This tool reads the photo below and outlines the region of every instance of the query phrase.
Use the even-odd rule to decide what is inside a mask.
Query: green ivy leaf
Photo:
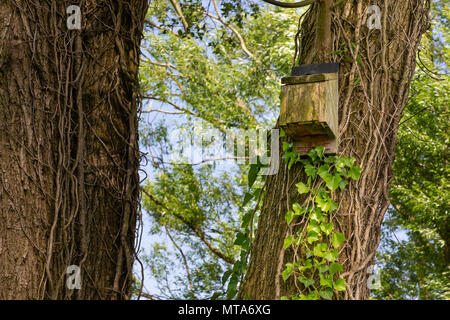
[[[331,288],[333,287],[333,279],[332,275],[326,276],[324,274],[320,274],[320,285],[323,286]]]
[[[322,179],[326,182],[327,186],[332,182],[333,176],[334,175],[329,174],[331,173],[326,172],[324,173],[323,173],[321,177],[322,177]]]
[[[308,233],[309,232],[312,231],[316,233],[316,234],[320,234],[321,233],[321,229],[318,224],[317,222],[313,221],[311,221],[307,226],[306,228]]]
[[[324,299],[328,300],[332,300],[333,292],[334,291],[330,288],[328,288],[324,290],[320,290],[320,296]]]
[[[348,184],[348,181],[346,180],[342,180],[339,185],[339,186],[341,190],[342,192]]]
[[[304,166],[311,165],[311,163],[308,159],[302,158],[304,159],[300,159],[300,161]]]
[[[340,291],[345,291],[346,289],[346,287],[345,280],[341,278],[337,279],[334,283],[334,285],[333,285],[335,290]]]
[[[312,159],[313,162],[315,162],[318,156],[317,155],[314,149],[313,149],[311,150],[306,154]]]
[[[233,266],[233,274],[238,274],[242,273],[243,267],[243,266],[241,261],[236,261],[234,265]]]
[[[221,281],[222,279],[222,285],[225,285],[226,282],[232,273],[232,270],[231,269],[227,271],[223,274]]]
[[[284,281],[286,281],[290,276],[293,270],[294,266],[292,263],[288,263],[286,264],[286,268],[282,273],[281,271],[281,275]]]
[[[337,157],[335,156],[328,156],[330,157],[326,157],[324,161],[326,163],[327,163],[331,164],[336,162],[337,161]]]
[[[317,291],[313,291],[309,293],[307,297],[307,300],[318,300],[318,295]]]
[[[358,180],[360,176],[362,169],[362,168],[356,166],[352,166],[349,170],[348,172],[348,176],[354,180]]]
[[[339,233],[333,233],[331,237],[331,244],[332,244],[334,248],[338,249],[343,243],[346,239],[344,235],[345,234]]]
[[[261,164],[251,164],[250,167],[248,175],[248,184],[249,188],[251,188],[256,180],[259,172],[262,166]]]
[[[332,175],[331,178],[328,179],[328,182],[326,179],[326,184],[328,188],[332,191],[333,191],[337,190],[342,180],[341,176],[338,174],[334,174],[336,175]],[[325,178],[324,179],[325,181]]]
[[[319,264],[318,266],[317,264],[317,268],[321,274],[322,273],[323,273],[329,270],[329,266],[326,264]]]
[[[250,193],[246,192],[244,196],[244,200],[242,206],[244,206],[253,198],[254,194],[252,193]]]
[[[239,280],[239,278],[237,274],[235,273],[234,272],[229,282],[227,289],[227,299],[230,300],[234,298],[237,293],[237,287]]]
[[[288,211],[285,216],[286,221],[289,226],[292,221],[294,217],[294,212],[290,211]]]
[[[210,300],[215,300],[220,296],[223,294],[219,292],[213,292],[215,293],[211,296]]]
[[[290,170],[293,164],[294,165],[296,163],[298,158],[297,157],[296,153],[292,152],[291,152],[287,154],[288,159],[289,157],[288,169]]]
[[[302,282],[305,287],[306,288],[307,288],[312,285],[313,285],[315,281],[313,280],[315,279],[311,278],[302,277],[298,280],[300,280],[300,282]]]
[[[310,245],[311,244],[317,241],[321,238],[320,235],[313,231],[308,232],[307,241]]]
[[[330,204],[329,198],[325,198],[318,196],[315,199],[315,201],[320,209],[324,212],[328,212],[329,211],[331,207],[331,202]]]
[[[330,274],[334,275],[336,273],[341,272],[343,271],[343,267],[342,264],[336,263],[332,263],[329,269]]]
[[[296,184],[297,189],[299,194],[304,194],[309,192],[310,188],[305,184],[301,182],[300,182]]]
[[[234,245],[242,246],[241,245],[243,244],[247,237],[243,232],[239,232],[236,237],[235,242],[234,240]]]
[[[242,249],[245,249],[241,251],[241,255],[247,250],[249,249],[250,240],[248,236],[243,243],[241,245]]]
[[[324,177],[327,173],[328,175],[329,165],[325,164],[327,165],[323,165],[318,168],[317,173],[323,180],[324,178]]]
[[[282,150],[285,152],[291,149],[293,145],[292,143],[284,142],[282,142]]]
[[[332,231],[334,226],[333,223],[329,222],[330,223],[323,223],[320,225],[320,229],[327,235],[329,235]]]
[[[353,166],[356,160],[357,159],[353,158],[344,157],[344,162],[346,166],[350,168],[351,167]]]
[[[284,249],[286,249],[292,245],[292,244],[295,240],[294,236],[290,235],[284,239]]]
[[[329,201],[330,206],[329,211],[330,212],[334,211],[334,210],[338,209],[338,207],[337,203],[330,198]]]
[[[315,246],[313,250],[314,256],[321,257],[323,257],[325,252],[327,249],[327,245],[324,243],[320,243],[316,245]]]
[[[251,217],[251,212],[249,212],[245,214],[242,218],[242,222],[241,227],[242,229],[246,229],[249,224]]]
[[[316,175],[316,169],[313,165],[309,164],[305,166],[305,173],[308,175],[306,176],[313,178],[311,179],[315,179]]]
[[[355,159],[353,158],[343,157],[341,157],[337,159],[336,166],[339,167],[344,167],[344,166],[349,168],[353,166],[355,161]]]
[[[302,272],[303,271],[309,269],[313,268],[312,267],[312,264],[311,259],[307,259],[305,262],[305,265],[300,265],[298,268],[298,270]]]
[[[318,146],[314,149],[315,151],[315,152],[320,159],[322,160],[324,155],[325,148],[322,146]]]
[[[322,196],[318,195],[314,198],[314,200],[315,202],[321,210],[322,211],[324,211],[323,208],[326,204],[327,203],[326,198],[325,200]]]
[[[330,262],[334,262],[336,260],[338,253],[338,251],[334,249],[333,249],[325,252],[323,256],[324,258],[325,259]]]
[[[314,221],[318,223],[322,222],[324,219],[322,212],[319,208],[315,208],[314,210],[309,213],[309,218],[310,216],[311,221]]]
[[[305,213],[306,209],[301,207],[298,203],[294,203],[293,206],[293,208],[295,215],[303,215],[301,214]]]

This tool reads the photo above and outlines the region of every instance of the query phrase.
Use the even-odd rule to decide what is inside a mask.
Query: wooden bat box
[[[295,151],[303,155],[306,154],[313,148],[320,145],[325,147],[325,154],[336,154],[338,143],[338,73],[322,73],[318,74],[285,77],[282,80],[280,113],[279,124],[294,140]]]

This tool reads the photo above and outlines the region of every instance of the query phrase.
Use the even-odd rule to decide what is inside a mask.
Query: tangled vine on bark
[[[133,261],[136,257],[138,209],[139,185],[138,171],[140,156],[138,149],[137,118],[140,106],[138,78],[139,49],[147,4],[146,0],[114,1],[102,0],[56,1],[7,0],[0,3],[0,66],[0,221],[0,264],[5,267],[0,270],[0,297],[32,299],[121,299],[130,297]],[[80,5],[82,14],[82,30],[68,30],[66,8],[73,4]],[[81,271],[82,286],[80,290],[69,290],[66,285],[66,268],[71,265],[78,265]]]

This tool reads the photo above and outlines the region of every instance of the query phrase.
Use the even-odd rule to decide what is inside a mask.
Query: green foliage
[[[230,278],[226,291],[226,299],[230,300],[237,296],[239,285],[243,279],[247,265],[249,254],[256,224],[255,214],[260,203],[259,201],[255,207],[246,213],[242,218],[241,229],[236,236],[234,244],[238,249],[240,253],[240,259],[236,261],[232,268],[225,272],[224,277],[225,281],[223,283],[224,285],[229,276]],[[256,188],[253,193],[253,195],[261,200],[263,195],[263,188]],[[257,175],[250,184],[249,181],[249,188],[251,188],[257,177]],[[251,165],[250,168],[249,177],[251,171],[255,169]]]
[[[213,167],[205,166],[194,171],[191,166],[185,166],[175,166],[170,170],[166,170],[154,176],[151,183],[146,186],[143,201],[144,208],[150,215],[151,234],[156,235],[164,234],[166,236],[153,244],[152,248],[143,257],[148,268],[159,283],[163,284],[170,281],[171,286],[160,285],[160,293],[163,298],[170,299],[188,299],[209,298],[216,292],[224,291],[220,276],[226,270],[228,263],[219,257],[217,253],[232,260],[238,255],[238,251],[232,246],[235,239],[235,231],[239,226],[239,221],[234,215],[234,208],[240,207],[239,194],[235,184],[227,173],[214,176]],[[185,271],[173,272],[180,268],[187,268],[190,274],[191,290]],[[177,265],[176,261],[183,262],[181,266]],[[187,266],[183,264],[185,257]],[[210,247],[217,251],[212,252]]]
[[[343,271],[343,266],[337,262],[338,250],[344,243],[346,239],[344,234],[334,231],[334,225],[331,221],[331,213],[339,208],[332,198],[331,193],[337,191],[339,187],[345,187],[344,180],[347,184],[349,179],[357,180],[362,169],[354,165],[355,160],[341,156],[325,156],[323,147],[317,147],[311,150],[308,154],[309,159],[303,159],[291,150],[293,145],[286,142],[283,146],[284,156],[290,167],[298,162],[302,162],[308,180],[307,183],[301,182],[296,184],[299,195],[303,195],[307,197],[303,205],[294,202],[291,210],[286,213],[285,218],[290,232],[284,240],[284,249],[306,252],[306,260],[302,261],[294,254],[294,261],[287,263],[281,274],[284,282],[293,277],[295,282],[299,282],[302,286],[301,292],[291,297],[283,297],[282,299],[302,300],[333,299],[333,291],[346,291],[345,280],[338,277],[338,273]]]
[[[190,29],[185,30],[170,1],[154,1],[150,4],[142,49],[143,53],[140,69],[140,83],[144,99],[143,116],[141,123],[141,143],[151,162],[147,169],[150,181],[144,186],[143,207],[149,216],[153,246],[147,250],[143,256],[158,294],[167,299],[226,298],[226,288],[237,288],[240,279],[233,271],[238,272],[245,267],[241,250],[247,250],[250,225],[257,223],[257,216],[251,221],[251,215],[262,184],[257,177],[261,169],[261,164],[249,166],[233,163],[220,166],[214,161],[196,166],[174,164],[169,161],[174,146],[169,134],[176,128],[189,129],[196,120],[222,131],[235,128],[246,129],[259,127],[266,128],[272,127],[276,119],[279,102],[279,78],[289,73],[294,47],[293,39],[298,17],[295,12],[262,7],[250,1],[227,0],[219,2],[220,12],[224,20],[241,35],[251,56],[246,54],[234,32],[230,28],[213,17],[219,16],[212,6],[208,6],[201,0],[188,1],[180,0],[181,9]],[[171,235],[180,250],[175,247],[167,234]],[[187,278],[188,270],[191,275],[191,281]],[[187,259],[185,265],[181,251]],[[177,112],[181,114],[160,113],[165,112]]]
[[[154,1],[149,9],[148,18],[153,23],[145,36],[143,51],[148,58],[142,61],[141,74],[141,85],[144,92],[150,92],[152,100],[173,104],[166,107],[174,107],[190,116],[199,118],[218,127],[237,127],[244,128],[253,127],[259,124],[272,124],[276,115],[274,111],[278,108],[279,78],[289,72],[291,58],[293,51],[293,44],[289,44],[295,33],[295,14],[270,10],[261,10],[235,11],[241,8],[238,1],[222,2],[222,15],[231,20],[227,22],[245,39],[245,46],[252,55],[248,56],[239,45],[235,34],[226,26],[211,17],[218,17],[215,11],[210,12],[202,6],[200,1],[185,6],[185,10],[194,18],[192,27],[202,25],[205,33],[200,36],[195,32],[182,37],[178,33],[175,22],[170,22],[168,15],[178,18],[169,1]],[[163,30],[153,27],[158,24]],[[276,30],[285,30],[282,34]]]

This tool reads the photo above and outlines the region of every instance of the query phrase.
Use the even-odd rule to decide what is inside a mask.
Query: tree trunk
[[[332,62],[340,62],[339,83],[339,154],[356,158],[356,164],[363,168],[360,180],[352,182],[343,192],[333,195],[340,208],[331,216],[335,227],[348,238],[339,251],[338,261],[345,266],[342,275],[348,288],[343,294],[337,295],[335,299],[368,299],[370,294],[367,282],[369,276],[368,267],[374,263],[374,255],[379,244],[381,223],[389,205],[388,192],[393,177],[392,168],[398,127],[408,95],[409,85],[415,69],[416,53],[422,35],[428,28],[429,1],[420,0],[354,0],[339,2],[332,9],[331,37],[332,47],[329,55],[323,56],[315,43],[315,35],[318,5],[311,6],[299,30],[297,64]],[[288,170],[282,159],[278,175],[268,177],[267,185],[249,265],[239,296],[255,299],[278,299],[282,296],[291,296],[299,292],[292,280],[283,282],[279,274],[292,256],[291,250],[283,251],[283,242],[287,227],[284,217],[290,203],[301,202],[294,184],[306,180],[301,163]],[[367,20],[372,14],[367,13],[367,7],[377,4],[381,9],[381,29],[368,29]]]
[[[125,299],[130,297],[139,189],[138,169],[139,161],[137,126],[139,48],[147,5],[147,0],[114,1],[110,0],[63,1],[1,0],[0,5],[0,299]],[[67,19],[73,14],[66,9],[77,2],[81,8],[82,30],[68,30]],[[72,278],[65,272],[71,264],[80,267],[81,289],[76,289],[66,285]]]

